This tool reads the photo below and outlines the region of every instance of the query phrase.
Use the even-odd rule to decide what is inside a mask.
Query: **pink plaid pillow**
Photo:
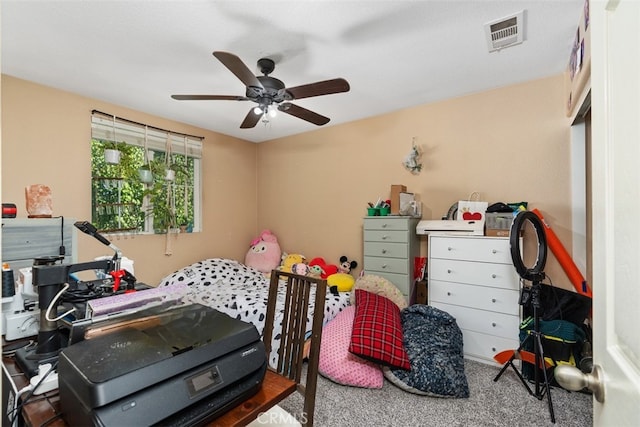
[[[382,388],[384,380],[382,371],[379,365],[348,352],[355,315],[355,306],[348,306],[323,328],[319,356],[319,373],[335,382],[345,385],[367,388]]]
[[[356,288],[356,311],[349,349],[350,352],[366,359],[388,366],[410,370],[410,362],[403,341],[403,333],[399,307],[387,298]]]

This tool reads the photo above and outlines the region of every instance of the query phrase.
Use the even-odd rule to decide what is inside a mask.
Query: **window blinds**
[[[166,131],[151,126],[147,126],[124,119],[116,117],[114,118],[99,112],[93,112],[91,121],[92,129],[92,139],[121,142],[136,146],[145,147],[145,127],[147,138],[147,149],[157,151],[166,151],[167,138],[168,136],[171,144],[171,151],[175,154],[185,154],[189,157],[194,158],[202,158],[202,146],[201,137],[191,136],[176,132]]]

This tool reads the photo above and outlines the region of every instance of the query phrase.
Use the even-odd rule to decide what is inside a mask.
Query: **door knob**
[[[574,391],[578,391],[586,387],[587,389],[591,391],[598,402],[603,403],[605,399],[605,389],[603,379],[603,373],[602,368],[598,365],[594,365],[591,373],[584,373],[577,368],[569,365],[559,365],[554,370],[554,376],[559,384],[566,389]]]

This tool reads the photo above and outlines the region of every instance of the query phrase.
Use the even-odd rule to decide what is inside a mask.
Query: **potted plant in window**
[[[146,167],[149,169],[153,176],[151,181],[144,190],[144,196],[148,197],[150,207],[145,216],[153,218],[153,228],[156,233],[163,233],[178,232],[180,224],[188,224],[188,219],[182,211],[176,208],[174,195],[175,187],[178,185],[176,181],[188,176],[188,168],[179,161],[169,163],[164,159],[159,157],[150,161]],[[137,178],[142,182],[142,177]]]
[[[179,225],[180,232],[183,233],[189,232],[189,221],[188,217],[187,208],[185,207],[176,206],[177,220],[177,221]]]
[[[150,165],[150,169],[155,177],[144,191],[144,196],[148,197],[150,207],[147,212],[147,217],[153,217],[153,228],[156,233],[168,233],[171,229],[179,227],[175,208],[171,202],[172,198],[172,183],[164,180],[160,177],[164,175],[164,163],[160,162],[152,161]]]
[[[118,143],[115,141],[105,141],[103,145],[104,147],[104,152],[105,162],[108,164],[120,164],[121,152],[118,148]]]
[[[153,182],[153,173],[150,164],[144,164],[138,168],[138,175],[139,179],[142,183],[149,184]]]
[[[149,189],[145,192],[150,195],[150,206],[147,211],[146,215],[153,218],[153,228],[156,234],[164,234],[178,228],[178,222],[176,213],[174,208],[167,202],[165,193],[152,193]]]
[[[167,181],[174,181],[176,172],[170,165],[169,167],[165,169],[164,179]]]
[[[165,173],[165,180],[170,181],[175,181],[179,177],[185,177],[188,175],[187,168],[184,164],[178,162],[174,162],[166,166]]]
[[[162,206],[154,209],[154,224],[157,224],[158,229],[166,233],[170,232],[178,227],[176,216],[175,209],[170,206],[166,204]]]

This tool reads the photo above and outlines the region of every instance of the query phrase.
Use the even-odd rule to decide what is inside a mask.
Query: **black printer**
[[[198,303],[175,308],[114,327],[105,328],[104,333],[70,346],[61,351],[58,364],[60,405],[63,417],[70,426],[107,426],[178,425],[183,426],[200,425],[212,420],[258,391],[264,378],[267,365],[265,350],[256,327]]]

